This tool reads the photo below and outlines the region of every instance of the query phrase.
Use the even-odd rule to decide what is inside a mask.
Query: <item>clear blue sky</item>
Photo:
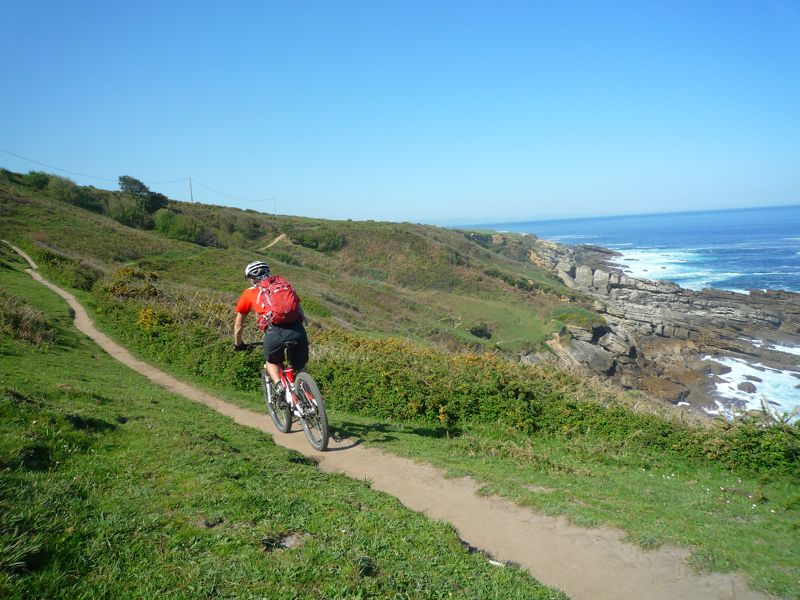
[[[66,174],[76,182],[111,188],[122,173],[150,182],[194,178],[194,200],[306,216],[450,223],[504,221],[800,203],[800,4],[797,0],[616,2],[452,1],[117,2],[4,0],[0,5],[0,149],[61,168],[113,181]],[[55,171],[0,152],[0,166],[17,171]],[[188,183],[150,184],[151,188],[177,199],[189,199]],[[210,188],[245,200],[236,200],[211,192]]]

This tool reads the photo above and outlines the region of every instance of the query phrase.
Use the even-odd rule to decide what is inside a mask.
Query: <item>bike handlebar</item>
[[[260,342],[254,342],[250,343],[244,343],[240,345],[234,345],[233,348],[234,351],[240,351],[249,350],[255,348],[260,348],[263,344]]]

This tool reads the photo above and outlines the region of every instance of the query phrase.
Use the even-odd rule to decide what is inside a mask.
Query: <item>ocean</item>
[[[783,207],[608,217],[581,219],[500,223],[483,226],[494,230],[534,234],[542,238],[570,245],[593,244],[615,250],[623,254],[617,262],[630,275],[641,278],[673,281],[683,287],[697,290],[708,287],[741,292],[753,289],[776,289],[800,292],[800,205]]]
[[[541,238],[569,245],[590,244],[612,249],[620,253],[616,263],[629,275],[650,280],[668,280],[690,289],[714,288],[746,293],[752,289],[772,289],[800,292],[800,205],[778,207],[561,220],[500,223],[482,226],[492,230],[534,234]],[[760,399],[737,389],[736,383],[748,375],[760,377],[763,381],[759,386],[780,412],[788,413],[800,406],[800,390],[797,386],[800,375],[800,347],[787,346],[773,348],[798,357],[798,369],[781,371],[733,358],[710,356],[705,358],[730,367],[730,371],[717,386],[717,393],[722,399],[744,401],[749,409],[760,409]],[[718,404],[718,413],[731,416],[731,406],[724,401]],[[750,340],[757,346],[761,340]]]

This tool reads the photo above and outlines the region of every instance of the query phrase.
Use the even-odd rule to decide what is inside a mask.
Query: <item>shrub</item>
[[[103,283],[102,288],[108,295],[120,299],[151,298],[158,295],[159,291],[156,286],[156,282],[158,278],[156,274],[151,272],[146,272],[134,267],[122,267],[110,275]]]
[[[0,168],[0,180],[11,182],[20,182],[21,178],[18,174],[4,168]]]
[[[110,217],[122,224],[130,227],[139,228],[145,228],[148,223],[148,216],[141,204],[134,199],[124,196],[114,196],[109,203],[108,212]]]
[[[153,216],[155,229],[164,235],[169,238],[193,243],[205,246],[219,246],[220,244],[214,234],[200,221],[191,217],[177,213],[165,208],[160,208]]]
[[[766,428],[754,422],[738,422],[723,429],[693,427],[648,414],[636,413],[621,405],[614,391],[588,386],[583,379],[548,365],[522,365],[489,353],[447,353],[399,339],[366,339],[327,325],[323,328],[311,325],[312,356],[308,367],[321,386],[331,410],[342,410],[380,418],[407,419],[454,428],[469,422],[503,423],[529,435],[601,439],[609,444],[640,449],[644,452],[671,453],[688,460],[716,462],[736,471],[790,474],[800,472],[800,426]],[[213,327],[202,323],[214,321],[204,308],[186,315],[188,301],[161,303],[151,275],[129,269],[118,272],[106,288],[115,293],[113,301],[95,289],[100,314],[113,322],[118,332],[150,356],[216,384],[259,393],[260,353],[230,353],[229,332],[221,320]]]
[[[38,257],[41,263],[51,270],[56,272],[59,280],[68,285],[74,288],[89,291],[102,274],[99,270],[84,262],[78,259],[62,255],[45,249],[40,249]]]
[[[296,243],[302,246],[324,252],[337,250],[343,247],[345,243],[345,239],[343,235],[331,228],[321,226],[308,229],[293,230],[286,233],[292,242]]]
[[[55,332],[44,313],[32,307],[19,299],[9,296],[0,291],[0,331],[13,338],[38,346],[49,347],[55,342],[56,338]]]
[[[473,336],[478,337],[484,339],[491,339],[492,335],[490,330],[488,326],[484,323],[480,323],[470,327],[469,331]]]
[[[269,256],[272,258],[288,265],[297,266],[302,266],[301,261],[295,257],[287,253],[278,251],[274,251],[270,249],[267,251]]]
[[[57,200],[78,206],[82,208],[96,212],[102,212],[103,208],[102,204],[99,199],[91,195],[82,187],[77,185],[69,179],[57,176],[50,176],[47,187],[47,191]]]
[[[50,177],[48,174],[40,171],[31,171],[22,177],[23,184],[36,190],[43,190],[47,187]]]

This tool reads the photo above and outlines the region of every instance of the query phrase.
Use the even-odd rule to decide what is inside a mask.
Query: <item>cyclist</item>
[[[294,322],[278,325],[269,323],[264,334],[263,351],[266,363],[265,367],[270,378],[276,385],[276,393],[280,394],[282,390],[279,374],[279,364],[283,362],[285,344],[290,341],[297,342],[292,351],[292,364],[297,371],[302,370],[308,360],[308,339],[304,325],[307,321],[301,306],[298,319]],[[236,305],[236,315],[234,325],[234,351],[240,351],[247,347],[243,342],[243,328],[245,319],[251,311],[256,311],[259,321],[267,318],[266,310],[258,300],[260,290],[258,285],[261,281],[270,277],[270,269],[267,263],[262,261],[255,261],[248,264],[245,269],[245,276],[253,286],[243,291]]]

